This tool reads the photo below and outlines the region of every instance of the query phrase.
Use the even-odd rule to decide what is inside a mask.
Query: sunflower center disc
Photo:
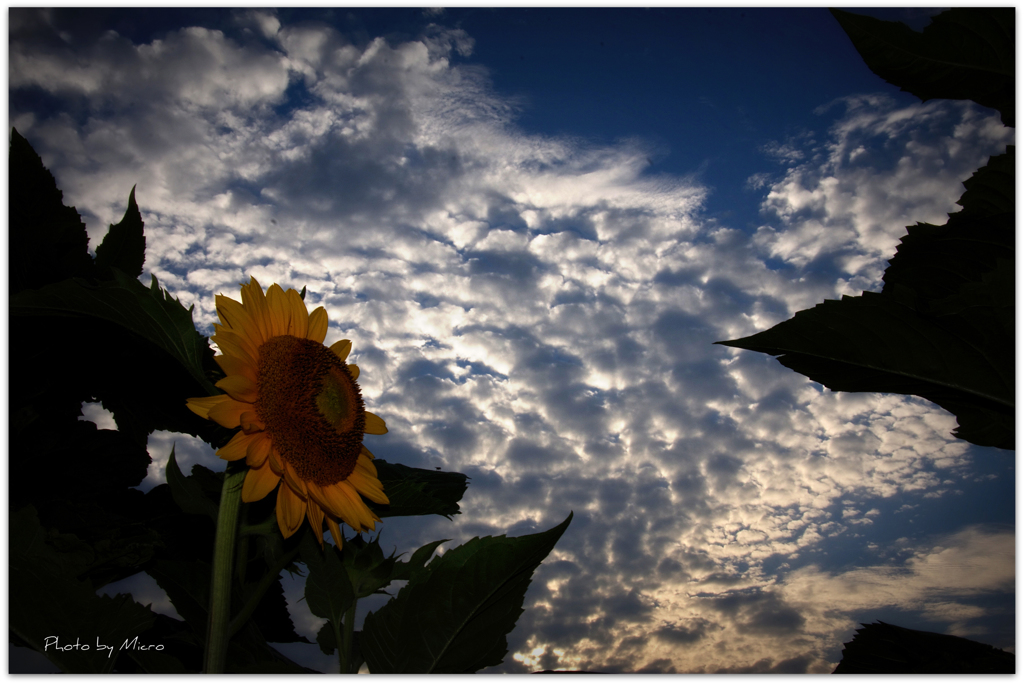
[[[365,424],[365,411],[359,388],[343,362],[325,346],[316,342],[284,334],[267,340],[259,349],[258,378],[258,398],[254,404],[255,411],[263,422],[277,452],[293,467],[300,478],[324,486],[334,484],[347,478],[354,469],[361,450]]]

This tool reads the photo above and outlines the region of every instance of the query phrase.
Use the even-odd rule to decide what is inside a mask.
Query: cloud
[[[802,606],[809,621],[819,629],[830,623],[837,626],[848,619],[837,617],[851,614],[871,616],[872,612],[894,607],[904,612],[919,611],[925,619],[946,626],[943,631],[1006,647],[1005,634],[993,634],[980,618],[1001,614],[1012,623],[1013,605],[1007,598],[1013,596],[1015,584],[1015,540],[1013,532],[972,526],[927,545],[910,549],[908,558],[902,565],[863,567],[840,572],[831,572],[813,565],[792,572],[784,583],[782,593],[790,603]],[[994,603],[987,602],[988,596],[999,600]]]
[[[906,598],[908,608],[973,629],[980,594],[967,592],[949,604],[924,601],[962,586],[935,570],[947,556],[923,550],[880,582],[823,565],[818,554],[829,540],[845,541],[885,521],[866,501],[901,496],[913,507],[927,495],[948,496],[970,473],[973,451],[950,437],[954,419],[922,399],[827,392],[767,357],[712,345],[768,327],[823,299],[875,284],[904,226],[917,220],[943,222],[971,171],[1010,139],[978,109],[944,101],[903,108],[873,96],[849,98],[822,145],[808,134],[765,148],[787,166],[781,176],[761,177],[766,224],[753,235],[702,218],[707,189],[691,179],[651,176],[649,142],[627,139],[611,145],[527,132],[516,126],[517,102],[493,91],[485,69],[452,58],[472,54],[472,37],[434,24],[406,43],[355,39],[319,22],[288,24],[269,11],[237,12],[232,28],[184,27],[143,45],[111,32],[85,45],[62,40],[43,11],[11,9],[12,121],[41,153],[66,195],[88,220],[93,247],[122,211],[134,183],[147,230],[147,269],[194,311],[196,324],[210,331],[214,293],[234,296],[247,277],[308,290],[306,304],[329,311],[328,341],[351,338],[367,407],[387,419],[390,433],[365,440],[370,450],[389,461],[466,472],[472,479],[457,520],[386,520],[383,537],[403,552],[433,539],[539,532],[576,513],[570,529],[534,577],[504,670],[565,667],[604,670],[830,672],[853,612],[881,605],[878,595]],[[174,441],[179,460],[219,467],[211,450],[175,435],[154,434],[149,445],[159,467]],[[993,550],[957,537],[946,548],[957,558]],[[50,112],[18,94],[35,88],[64,104]],[[815,604],[818,593],[848,589],[831,614]],[[161,481],[156,467],[146,485]]]
[[[773,184],[763,204],[763,211],[771,220],[760,228],[754,239],[767,255],[809,268],[836,268],[846,275],[837,294],[857,294],[864,289],[879,289],[886,258],[892,254],[907,225],[917,222],[945,224],[946,214],[961,209],[954,202],[964,190],[961,183],[991,155],[1001,154],[1013,139],[1013,130],[1002,126],[997,116],[967,101],[934,100],[899,108],[892,99],[881,95],[850,96],[818,109],[822,115],[836,105],[845,105],[846,114],[831,127],[829,141],[815,146],[814,141],[770,143],[764,147],[765,154],[790,164],[784,178]],[[764,183],[760,175],[752,184]]]
[[[260,33],[265,39],[273,40],[282,26],[274,10],[244,10],[236,13],[235,18],[236,23],[248,29],[254,29]]]

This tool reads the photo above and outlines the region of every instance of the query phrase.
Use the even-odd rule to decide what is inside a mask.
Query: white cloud
[[[902,565],[865,567],[834,574],[812,565],[795,571],[785,580],[782,591],[787,600],[811,608],[803,613],[824,626],[831,622],[835,628],[846,628],[835,616],[895,606],[906,611],[921,610],[929,619],[950,624],[950,633],[971,638],[976,632],[972,621],[982,616],[984,609],[970,603],[973,596],[1013,594],[1015,583],[1015,541],[1013,532],[972,527],[913,551]],[[1011,604],[1002,610],[1013,612]]]
[[[574,522],[536,579],[512,647],[529,666],[713,671],[738,666],[826,671],[836,655],[824,643],[850,627],[850,617],[825,617],[808,599],[821,584],[866,586],[860,575],[833,575],[805,564],[825,544],[884,524],[875,499],[936,495],[967,476],[972,452],[949,436],[953,418],[917,398],[826,392],[763,355],[730,351],[711,343],[762,330],[827,297],[876,281],[904,225],[915,220],[942,221],[960,193],[958,183],[1009,138],[973,108],[941,102],[901,109],[877,98],[852,98],[821,148],[808,135],[770,148],[791,165],[764,200],[773,220],[754,236],[701,219],[706,189],[690,180],[647,175],[648,143],[634,139],[610,145],[530,134],[515,127],[516,102],[493,93],[484,70],[450,60],[473,49],[469,35],[432,26],[420,40],[356,44],[330,27],[284,25],[269,11],[238,15],[264,39],[246,43],[214,30],[186,28],[144,46],[110,35],[80,53],[11,40],[12,88],[33,84],[77,101],[86,117],[13,113],[93,230],[118,219],[133,183],[147,224],[147,269],[194,311],[201,327],[214,322],[213,294],[234,296],[247,276],[307,290],[308,306],[326,306],[331,322],[328,339],[351,338],[367,406],[388,420],[389,435],[367,438],[367,447],[389,460],[466,472],[473,477],[457,521],[386,521],[383,534],[403,550],[436,538],[540,531],[576,512]],[[150,442],[158,484],[173,439],[182,469],[214,457],[178,436],[156,433]],[[923,551],[908,567],[922,581],[913,601],[944,584]],[[969,596],[954,606],[926,608],[967,625],[974,609]],[[764,568],[775,557],[799,568],[776,580]],[[866,605],[850,599],[839,612]]]
[[[807,162],[803,150],[792,144],[773,143],[765,147],[766,154],[800,164],[791,165],[783,179],[773,184],[762,206],[770,221],[760,228],[755,240],[766,254],[802,267],[827,262],[846,274],[834,296],[880,288],[881,275],[907,225],[919,222],[945,224],[946,214],[961,209],[955,203],[964,190],[960,183],[1013,140],[1013,130],[1000,125],[998,115],[988,114],[970,102],[935,100],[900,108],[890,99],[880,94],[842,98],[847,113],[830,129],[830,141],[816,148],[810,140]],[[830,107],[822,107],[818,113],[830,112]]]
[[[279,19],[275,16],[276,10],[247,10],[236,13],[235,20],[239,25],[249,28],[255,28],[264,38],[272,40],[276,37],[281,27]]]

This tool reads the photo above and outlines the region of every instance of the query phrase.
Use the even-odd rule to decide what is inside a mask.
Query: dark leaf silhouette
[[[11,643],[41,652],[65,672],[194,673],[204,666],[209,625],[230,634],[223,663],[226,673],[312,673],[285,657],[267,642],[310,642],[295,633],[280,578],[281,568],[294,570],[301,537],[283,540],[274,522],[274,498],[248,503],[242,512],[227,622],[210,620],[211,555],[224,475],[195,464],[185,477],[172,450],[165,483],[144,494],[137,490],[151,464],[146,437],[156,429],[195,434],[216,448],[235,434],[186,410],[186,397],[218,394],[213,384],[222,376],[206,338],[196,332],[191,312],[153,280],[149,288],[138,282],[145,260],[145,231],[133,188],[123,220],[110,228],[92,260],[84,225],[74,208],[65,207],[54,180],[26,140],[11,131],[11,201],[12,323],[11,355],[20,361],[11,371],[11,474],[20,485],[12,490],[11,553]],[[415,590],[435,572],[458,582],[453,616],[463,624],[450,633],[433,671],[470,671],[502,660],[506,633],[515,625],[532,572],[568,525],[568,520],[553,531],[519,539],[475,540],[444,562],[425,566],[440,541],[424,545],[406,562],[384,554],[377,540],[351,539],[342,550],[318,546],[309,527],[302,538],[302,558],[309,570],[305,599],[312,614],[330,618],[316,640],[325,654],[338,649],[339,627],[358,598],[381,592],[394,580],[409,580],[414,603],[425,595]],[[374,507],[379,516],[456,515],[468,481],[466,475],[407,467],[379,460],[376,467],[391,503]],[[157,614],[127,596],[96,596],[97,587],[142,572],[148,573],[165,592],[182,620]],[[164,652],[128,649],[118,660],[100,652],[47,650],[45,639],[54,632],[63,636],[96,635],[105,643],[161,644]],[[79,420],[84,402],[99,402],[113,414],[118,430],[99,430],[93,423]],[[354,673],[363,662],[361,634],[346,628],[347,668]]]
[[[304,533],[302,541],[302,559],[308,569],[305,591],[305,600],[311,612],[318,617],[327,618],[330,624],[340,625],[343,617],[356,598],[349,576],[335,547],[326,544],[322,550],[316,541],[313,532]],[[320,646],[324,648],[323,641]]]
[[[387,517],[438,514],[449,518],[460,513],[458,504],[468,485],[468,478],[465,474],[450,472],[440,472],[389,463],[377,458],[374,462],[380,480],[389,499],[389,505],[369,503],[370,508],[382,518]]]
[[[184,308],[179,301],[161,288],[154,276],[150,288],[115,269],[112,280],[94,284],[78,279],[71,279],[51,284],[39,290],[23,292],[11,298],[11,316],[40,316],[91,317],[112,323],[154,344],[175,358],[210,395],[218,393],[209,382],[203,369],[203,358],[209,349],[207,339],[195,331],[190,310]]]
[[[971,100],[999,111],[1006,126],[1014,126],[1015,66],[1014,56],[1015,34],[1015,13],[1012,7],[997,8],[953,8],[935,16],[920,34],[901,23],[885,21],[836,9],[830,9],[870,69],[888,82],[924,100],[936,98]]]
[[[960,637],[899,627],[880,622],[864,625],[856,631],[853,640],[844,644],[843,657],[832,674],[1015,674],[1015,655],[994,647]]]
[[[172,448],[166,471],[166,478],[175,502],[185,513],[205,515],[213,522],[217,521],[218,507],[217,502],[213,500],[204,493],[203,489],[195,478],[186,478],[181,471],[176,462],[174,448]]]
[[[958,202],[963,208],[941,226],[920,223],[910,227],[885,273],[883,292],[825,302],[763,332],[720,344],[776,355],[781,363],[836,391],[890,392],[917,395],[938,404],[958,417],[956,436],[979,445],[1014,449],[1015,363],[1015,251],[1014,146],[993,159],[964,183],[966,190]],[[1013,8],[977,9],[955,9],[937,15],[921,35],[902,25],[832,9],[870,68],[884,78],[923,99],[936,97],[968,99],[999,109],[1005,122],[1013,122],[1014,54]]]
[[[98,596],[91,585],[76,576],[85,569],[83,562],[89,556],[76,549],[64,554],[49,544],[34,508],[27,507],[11,515],[10,530],[9,582],[16,590],[10,591],[9,624],[11,633],[46,657],[65,672],[94,673],[111,673],[117,663],[123,642],[145,632],[153,623],[155,615],[150,609],[135,602],[130,595]],[[86,647],[58,651],[54,646],[75,644],[83,640]],[[99,644],[112,647],[112,651],[99,648]],[[50,641],[55,636],[59,642]]]
[[[75,208],[63,206],[63,196],[52,175],[44,166],[41,159],[24,137],[12,128],[9,161],[9,244],[10,290],[12,294],[25,289],[33,289],[68,277],[91,277],[96,273],[93,261],[88,252],[88,237],[85,226]]]
[[[135,198],[135,188],[133,187],[129,196],[128,208],[121,222],[110,226],[107,234],[96,250],[96,265],[105,279],[112,277],[108,269],[115,268],[135,279],[142,274],[145,257],[145,246],[144,225]]]
[[[507,651],[506,635],[511,631],[522,611],[523,600],[534,570],[550,552],[571,521],[572,513],[564,522],[546,532],[514,538],[504,536],[476,538],[433,559],[424,571],[416,573],[398,595],[378,611],[367,616],[361,635],[361,649],[371,672],[377,674],[471,673],[501,663]]]
[[[954,333],[891,297],[869,291],[858,297],[845,297],[840,301],[828,301],[796,314],[793,318],[756,335],[720,344],[776,355],[780,363],[835,391],[900,393],[921,396],[957,414],[960,425],[956,435],[984,445],[1012,448],[1014,392],[1011,354],[1008,367],[1005,358],[993,357],[974,343],[988,333],[981,329],[963,329]]]

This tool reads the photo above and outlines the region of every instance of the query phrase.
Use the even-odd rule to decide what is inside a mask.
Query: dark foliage
[[[864,625],[856,631],[853,639],[845,644],[841,660],[832,674],[1015,674],[1015,658],[1014,654],[966,638],[899,627],[880,622]]]
[[[1014,146],[1008,146],[1007,153],[997,156],[965,182],[966,191],[958,202],[963,208],[941,226],[920,223],[910,227],[885,273],[883,292],[825,302],[761,333],[720,344],[776,355],[781,363],[834,391],[899,393],[916,395],[940,405],[958,418],[955,436],[978,445],[1015,449],[1015,249]],[[961,8],[938,14],[921,35],[900,24],[832,10],[872,71],[922,99],[937,98],[967,99],[999,109],[1005,124],[1014,122],[1014,13],[1012,8]]]

